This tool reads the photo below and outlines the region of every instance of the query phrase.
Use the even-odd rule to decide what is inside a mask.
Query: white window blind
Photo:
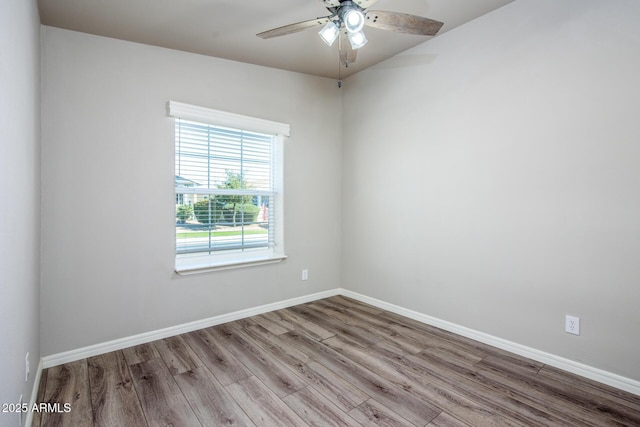
[[[238,263],[250,263],[272,258],[283,259],[281,220],[281,196],[278,192],[281,163],[277,158],[280,151],[276,145],[281,137],[272,130],[268,133],[179,118],[175,119],[175,164],[176,246],[177,268],[180,259],[196,258],[198,268],[215,267]],[[232,115],[236,124],[242,125],[241,116]],[[197,119],[208,119],[200,114]],[[254,127],[249,119],[248,127]],[[212,123],[217,120],[213,114]],[[200,109],[200,113],[210,110]]]

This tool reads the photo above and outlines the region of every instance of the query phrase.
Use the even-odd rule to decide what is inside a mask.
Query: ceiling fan
[[[329,47],[339,38],[340,62],[347,67],[356,60],[356,51],[368,42],[363,31],[364,24],[374,28],[408,34],[435,36],[444,23],[424,17],[396,12],[384,11],[368,11],[367,8],[374,4],[378,0],[322,0],[330,15],[283,26],[257,34],[257,36],[266,39],[291,34],[315,27],[324,26],[319,32],[320,37]]]

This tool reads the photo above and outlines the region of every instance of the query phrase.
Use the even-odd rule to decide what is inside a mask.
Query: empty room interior
[[[346,65],[337,42],[329,48],[317,37],[320,27],[270,39],[257,37],[258,32],[323,15],[352,3],[329,0],[251,2],[188,0],[178,8],[172,1],[0,0],[0,174],[4,190],[0,220],[0,425],[377,425],[438,426],[523,425],[640,425],[640,1],[626,0],[363,1],[364,6],[428,17],[445,23],[435,36],[410,35],[364,26],[368,42]],[[208,187],[183,171],[177,147],[190,125],[211,133],[240,122],[243,148],[264,128],[272,131],[268,190],[243,181],[233,188],[229,162],[219,166],[226,182]],[[204,265],[191,255],[205,234],[209,240]],[[198,207],[221,202],[216,218],[201,219]],[[233,197],[241,197],[241,221]]]

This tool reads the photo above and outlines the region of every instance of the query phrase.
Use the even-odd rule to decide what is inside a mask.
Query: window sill
[[[211,260],[201,260],[197,261],[188,259],[184,259],[176,260],[176,264],[175,269],[176,273],[183,276],[211,272],[248,267],[262,265],[278,263],[286,259],[287,255],[271,255],[267,256],[262,256],[251,258],[247,258],[239,260],[229,261],[230,260],[216,262]]]

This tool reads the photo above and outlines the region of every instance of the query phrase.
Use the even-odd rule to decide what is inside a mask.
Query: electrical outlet
[[[25,356],[25,382],[29,382],[30,367],[29,352],[27,352]]]
[[[565,332],[576,335],[580,335],[580,318],[568,315],[566,315],[565,324]]]
[[[301,280],[305,281],[308,280],[308,271],[309,270],[305,269],[303,270],[302,271]]]

